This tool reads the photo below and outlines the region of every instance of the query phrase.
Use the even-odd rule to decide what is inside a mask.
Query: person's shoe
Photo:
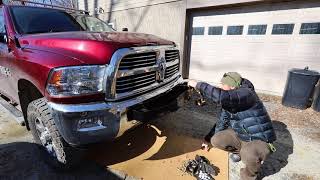
[[[241,161],[241,158],[239,154],[237,154],[232,153],[230,154],[230,158],[233,162],[237,162]]]

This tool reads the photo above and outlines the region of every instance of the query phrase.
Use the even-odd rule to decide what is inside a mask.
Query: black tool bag
[[[214,180],[214,178],[213,177],[217,175],[219,173],[219,169],[212,164],[210,162],[206,157],[202,156],[196,155],[195,160],[189,160],[186,165],[186,172],[195,177],[196,177],[197,180]]]

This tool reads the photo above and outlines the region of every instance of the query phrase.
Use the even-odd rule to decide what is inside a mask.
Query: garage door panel
[[[237,71],[254,82],[257,89],[282,95],[285,84],[288,70],[292,68],[302,68],[307,66],[320,71],[320,34],[300,34],[301,23],[320,22],[320,1],[317,7],[311,7],[302,2],[294,8],[290,9],[287,3],[279,3],[267,5],[261,8],[254,6],[246,6],[215,11],[214,9],[207,15],[193,17],[193,27],[205,27],[205,34],[198,36],[192,36],[190,59],[190,78],[208,81],[214,84],[219,83],[221,77],[225,72],[232,71]],[[293,34],[287,34],[273,35],[272,32],[274,24],[294,24]],[[249,25],[267,25],[266,33],[261,35],[248,35],[248,31]],[[227,35],[227,27],[236,25],[244,26],[242,35]],[[223,31],[222,35],[208,35],[208,28],[211,26],[223,26]]]
[[[314,58],[319,57],[320,47],[320,43],[299,43],[295,45],[295,47],[294,56],[299,57],[310,57]]]

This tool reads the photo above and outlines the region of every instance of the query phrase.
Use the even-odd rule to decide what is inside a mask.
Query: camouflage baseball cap
[[[224,74],[221,80],[221,83],[223,84],[230,85],[228,86],[239,88],[241,85],[242,78],[240,74],[236,72],[229,72]]]

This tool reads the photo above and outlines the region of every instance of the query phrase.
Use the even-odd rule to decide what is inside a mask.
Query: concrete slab
[[[7,113],[7,111],[1,104],[0,107],[0,144],[8,143],[18,141],[28,142],[32,142],[32,137],[31,133],[28,133],[28,132],[24,126],[20,126],[14,119],[11,114]]]

